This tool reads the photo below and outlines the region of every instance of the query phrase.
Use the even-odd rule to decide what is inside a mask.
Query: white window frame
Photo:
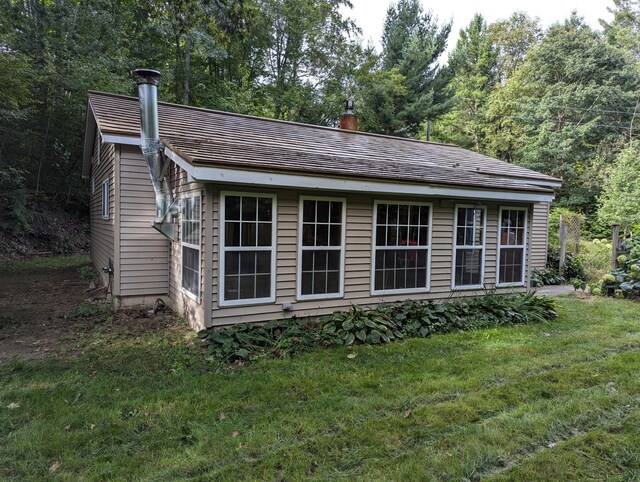
[[[109,207],[110,199],[110,192],[109,194],[110,184],[108,176],[102,183],[102,219],[109,220],[110,218],[110,211]]]
[[[277,196],[272,193],[221,191],[219,197],[219,210],[220,214],[219,231],[219,307],[243,306],[261,304],[274,303],[276,298],[276,267],[277,245]],[[262,246],[238,246],[225,248],[226,219],[225,210],[225,201],[227,196],[253,197],[256,198],[272,198],[272,238],[270,247]],[[271,272],[270,297],[236,300],[224,300],[225,286],[225,255],[227,251],[271,251]]]
[[[486,242],[488,209],[486,205],[460,204],[456,204],[454,208],[453,241],[453,246],[451,268],[451,288],[456,291],[467,290],[475,290],[484,288],[485,280]],[[472,247],[463,245],[459,247],[457,243],[458,213],[460,208],[483,209],[484,213],[483,218],[483,227],[481,266],[480,279],[480,283],[475,285],[455,285],[455,279],[456,257],[458,249],[479,249],[481,246],[474,246]]]
[[[306,196],[299,196],[299,205],[298,236],[297,287],[297,299],[301,301],[312,300],[342,298],[344,296],[345,263],[346,241],[346,198],[342,198]],[[342,202],[342,210],[341,217],[342,221],[341,236],[341,246],[303,246],[302,242],[303,222],[303,210],[305,201],[317,201]],[[336,251],[340,251],[340,264],[339,291],[334,293],[302,295],[302,259],[303,251],[320,251],[318,250]]]
[[[527,235],[528,227],[528,219],[529,209],[525,207],[507,206],[502,206],[499,208],[498,223],[498,247],[496,265],[496,287],[513,287],[524,286],[526,282],[527,255],[527,243],[528,239]],[[502,219],[502,215],[503,211],[519,211],[525,213],[524,224],[523,245],[502,245],[501,241]],[[521,281],[517,282],[500,283],[500,269],[501,251],[503,247],[508,249],[521,248],[523,253],[522,258],[523,262],[522,269],[522,276]]]
[[[200,213],[199,217],[200,231],[199,239],[202,240],[202,228],[203,224],[202,215],[202,194],[199,192],[191,192],[191,193],[182,194],[180,206],[180,282],[181,292],[197,303],[200,303],[201,293],[202,289],[201,282],[201,271],[202,267],[201,250],[202,249],[201,244],[196,245],[194,244],[184,242],[182,237],[183,235],[183,204],[185,199],[200,197]],[[197,295],[182,286],[184,265],[183,262],[183,246],[197,250],[198,254],[198,293]]]
[[[371,295],[388,295],[405,294],[426,293],[430,292],[431,274],[432,242],[433,228],[433,203],[429,202],[421,202],[401,200],[375,200],[373,206],[373,220],[372,224],[373,228],[372,240],[371,263],[371,270],[370,291]],[[377,246],[377,210],[379,204],[417,206],[425,206],[429,207],[429,211],[428,246],[407,246],[406,248],[401,246]],[[408,288],[389,290],[375,290],[375,263],[376,251],[379,249],[385,250],[410,249],[427,250],[427,262],[426,285],[424,288]]]

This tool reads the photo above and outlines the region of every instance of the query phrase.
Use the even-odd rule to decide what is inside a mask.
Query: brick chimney
[[[357,117],[353,112],[354,108],[354,104],[353,100],[349,99],[345,101],[345,113],[341,115],[340,120],[340,129],[355,131],[357,131]]]

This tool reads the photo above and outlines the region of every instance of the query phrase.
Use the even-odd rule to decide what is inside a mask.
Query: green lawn
[[[146,333],[109,330],[106,322],[85,336],[83,353],[67,360],[63,357],[0,365],[0,478],[15,479],[225,480],[437,480],[486,479],[495,480],[640,479],[640,304],[610,299],[560,299],[560,318],[544,325],[499,328],[443,335],[372,347],[355,347],[353,359],[347,349],[320,350],[288,360],[265,360],[237,370],[219,369],[193,349],[194,338],[185,329],[159,330]]]

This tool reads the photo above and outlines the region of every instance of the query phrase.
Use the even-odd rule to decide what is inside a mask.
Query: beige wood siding
[[[531,244],[531,264],[533,269],[544,269],[546,265],[548,238],[549,203],[535,203],[533,206]]]
[[[188,183],[186,171],[172,163],[171,180],[174,190],[174,196],[178,199],[184,194],[197,192],[201,194],[201,234],[200,271],[200,296],[198,302],[182,291],[181,265],[180,218],[178,218],[178,241],[170,243],[169,264],[169,293],[170,305],[172,309],[182,315],[185,319],[194,329],[198,330],[205,327],[204,305],[206,300],[210,299],[211,287],[211,280],[209,275],[208,282],[205,287],[205,273],[210,271],[206,270],[206,264],[210,257],[211,249],[206,249],[205,232],[205,226],[209,212],[206,207],[208,200],[206,189],[201,183]]]
[[[115,178],[114,174],[115,162],[115,150],[114,145],[101,143],[97,133],[94,140],[90,181],[90,255],[93,264],[101,275],[102,280],[105,285],[108,281],[107,276],[103,273],[102,268],[109,265],[109,260],[114,260],[115,206]],[[109,219],[103,219],[102,214],[102,184],[107,178],[109,182]]]
[[[345,276],[345,290],[343,298],[311,301],[296,301],[298,202],[299,195],[314,196],[313,192],[291,191],[277,191],[277,251],[276,274],[276,303],[227,307],[219,307],[219,283],[217,271],[220,251],[219,240],[219,188],[215,186],[213,196],[213,261],[211,318],[206,325],[223,325],[241,322],[256,322],[292,316],[316,316],[347,308],[352,304],[368,306],[379,303],[407,299],[442,299],[451,296],[468,296],[478,294],[479,290],[451,290],[452,258],[455,204],[466,204],[462,201],[436,199],[361,195],[347,195],[347,218]],[[395,295],[371,295],[371,277],[373,206],[374,201],[383,199],[433,202],[432,254],[431,259],[431,291],[427,293]],[[487,206],[485,269],[485,286],[495,287],[499,203],[482,203]],[[289,312],[282,311],[282,303],[293,303],[294,309]],[[500,292],[521,291],[527,288],[501,288]],[[224,191],[234,191],[225,186]],[[514,206],[512,202],[503,205]]]
[[[120,293],[114,293],[126,297],[150,297],[167,295],[169,290],[168,260],[169,254],[169,241],[149,224],[155,217],[155,195],[145,161],[139,147],[122,145],[120,149],[119,218],[118,240],[120,249],[120,266],[115,275],[119,277]]]

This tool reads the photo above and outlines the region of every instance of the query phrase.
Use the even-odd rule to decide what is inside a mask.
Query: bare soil
[[[77,336],[78,332],[86,331],[92,320],[82,320],[70,322],[63,316],[70,308],[84,300],[90,295],[87,281],[82,280],[77,267],[55,269],[49,268],[17,273],[0,273],[0,363],[15,357],[23,359],[32,359],[44,357],[48,352],[57,351],[60,347],[60,341],[71,335]]]
[[[170,309],[157,314],[146,308],[112,311],[106,297],[106,289],[89,289],[89,282],[82,279],[79,268],[75,266],[62,268],[37,268],[17,273],[7,273],[0,271],[0,364],[12,359],[27,360],[39,359],[51,355],[70,357],[81,354],[84,348],[99,333],[121,337],[145,338],[148,334],[155,333],[171,339],[183,337],[192,331]]]

